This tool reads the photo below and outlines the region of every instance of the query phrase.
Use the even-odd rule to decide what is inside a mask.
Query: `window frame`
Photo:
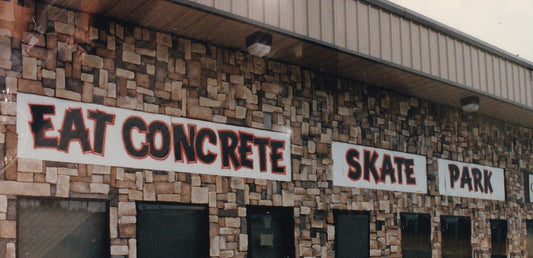
[[[492,219],[490,220],[491,240],[491,249],[490,247],[491,253],[491,257],[507,257],[508,250],[507,247],[509,239],[508,240],[509,228],[509,221],[505,219]],[[493,236],[493,225],[495,222],[498,223],[503,223],[499,225],[505,225],[506,230],[504,235],[505,239],[505,243],[503,243],[504,250],[505,254],[494,254],[494,249],[495,243],[499,243],[500,242],[495,242],[495,238]],[[500,245],[502,244],[497,244]]]
[[[20,222],[21,216],[21,206],[19,201],[24,200],[33,200],[49,202],[59,202],[63,201],[74,202],[92,202],[103,203],[105,208],[104,217],[104,225],[102,229],[103,235],[103,252],[106,256],[110,256],[111,252],[111,248],[110,227],[110,201],[105,199],[94,199],[72,198],[64,198],[42,197],[21,196],[17,196],[16,201],[16,229],[17,233],[16,238],[16,257],[23,257],[21,253],[20,247],[21,241],[20,242],[21,226],[22,226]]]
[[[209,257],[210,253],[210,232],[209,211],[209,206],[202,204],[180,203],[170,202],[141,201],[135,201],[136,217],[136,249],[138,255],[141,247],[142,241],[139,240],[139,228],[141,221],[139,218],[139,213],[143,205],[154,206],[158,205],[167,206],[172,206],[178,208],[174,210],[197,210],[205,212],[203,220],[205,224],[205,232],[201,233],[201,237],[200,242],[202,242],[205,247],[202,251],[204,256],[199,257]]]
[[[431,219],[431,215],[428,213],[405,212],[403,212],[401,213],[400,214],[400,225],[399,225],[401,236],[401,243],[402,255],[406,255],[404,253],[404,244],[405,244],[404,240],[406,239],[404,233],[404,216],[412,215],[416,215],[418,221],[418,217],[422,216],[427,217],[427,221],[429,222],[428,228],[429,228],[428,236],[429,249],[414,249],[417,250],[425,250],[430,252],[429,257],[431,257],[433,253],[433,249],[431,236],[432,232]]]
[[[284,221],[288,223],[286,226],[286,232],[283,232],[287,238],[286,239],[287,244],[281,247],[287,253],[287,257],[295,258],[295,250],[296,246],[294,233],[295,234],[294,209],[295,208],[291,207],[265,206],[251,205],[246,207],[246,224],[248,239],[247,257],[253,257],[252,238],[254,233],[251,226],[251,215],[262,214],[267,213],[278,213],[278,215],[289,218],[289,221]]]
[[[532,229],[531,233],[530,235],[529,228],[532,228],[533,230],[533,220],[526,220],[526,245],[527,257],[533,257],[533,231]],[[530,248],[529,248],[531,245],[531,251]],[[529,240],[531,237],[531,241]]]
[[[335,231],[335,239],[334,243],[335,257],[340,257],[339,250],[339,245],[338,241],[339,237],[337,228],[338,224],[338,219],[337,219],[339,215],[363,215],[367,217],[368,234],[367,234],[366,238],[368,241],[366,258],[370,256],[370,224],[371,220],[370,219],[370,212],[366,211],[341,210],[333,210],[333,214]]]
[[[460,216],[446,215],[442,215],[440,216],[441,236],[441,253],[444,258],[444,246],[445,248],[444,233],[443,222],[445,218],[457,218],[458,220],[463,219],[468,219],[468,223],[469,225],[468,230],[470,234],[469,235],[468,244],[470,252],[469,258],[470,257],[472,256],[472,221],[471,217],[467,216]],[[459,224],[458,227],[460,226]]]

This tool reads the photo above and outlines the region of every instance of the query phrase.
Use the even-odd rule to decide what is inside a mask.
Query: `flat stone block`
[[[50,196],[50,184],[40,183],[16,182],[12,181],[0,181],[0,194],[10,195],[33,196]]]

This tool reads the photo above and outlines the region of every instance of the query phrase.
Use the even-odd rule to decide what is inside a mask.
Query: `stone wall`
[[[216,257],[245,257],[247,252],[246,205],[294,207],[296,256],[301,257],[334,257],[334,209],[370,211],[370,256],[401,256],[400,212],[429,213],[432,219],[433,256],[440,257],[440,215],[470,216],[472,224],[472,247],[475,254],[488,256],[490,247],[490,219],[505,219],[509,221],[508,250],[512,256],[524,256],[526,249],[525,221],[533,218],[533,205],[525,203],[523,169],[533,171],[533,130],[454,109],[408,96],[381,90],[377,87],[334,77],[292,65],[255,57],[233,50],[64,9],[44,6],[26,0],[24,9],[13,1],[4,3],[18,8],[27,24],[22,31],[6,18],[0,22],[0,87],[9,93],[1,103],[0,140],[4,168],[0,174],[0,254],[15,257],[16,229],[16,197],[24,196],[107,199],[110,203],[110,223],[111,255],[136,257],[135,200],[206,204],[209,208],[210,234],[210,255]],[[141,111],[283,132],[291,128],[292,182],[284,182],[205,175],[20,159],[16,159],[15,98],[17,91]],[[332,186],[331,141],[346,142],[423,155],[428,158],[428,195]],[[506,184],[506,202],[443,196],[438,194],[437,157],[504,168]]]

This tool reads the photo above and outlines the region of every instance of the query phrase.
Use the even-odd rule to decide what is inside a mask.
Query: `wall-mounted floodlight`
[[[246,37],[246,46],[248,50],[249,54],[260,57],[262,57],[270,53],[272,42],[272,35],[260,31],[256,31],[258,32],[253,33]]]
[[[479,108],[479,98],[476,96],[470,96],[468,97],[462,98],[461,101],[462,110],[466,112],[476,112]]]

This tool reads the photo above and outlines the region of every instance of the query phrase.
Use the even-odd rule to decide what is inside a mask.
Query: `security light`
[[[466,112],[476,112],[479,108],[479,98],[476,96],[467,96],[469,97],[462,98],[461,101],[462,110]]]
[[[256,31],[258,32],[253,33],[246,37],[246,46],[248,50],[249,54],[260,57],[262,57],[270,53],[272,42],[272,35],[260,31]]]

